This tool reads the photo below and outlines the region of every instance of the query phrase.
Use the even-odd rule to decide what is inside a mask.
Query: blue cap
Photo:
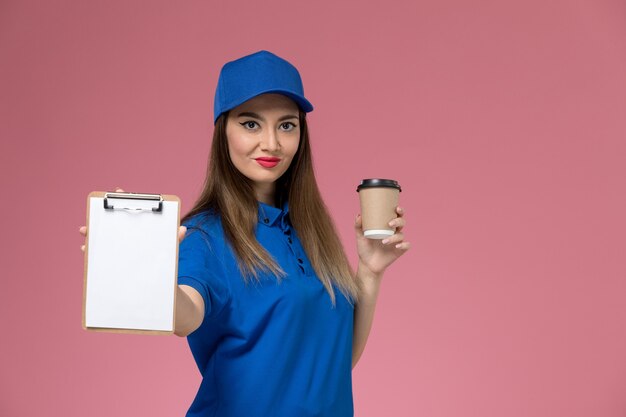
[[[298,70],[287,61],[267,51],[260,51],[236,60],[226,63],[221,70],[216,90],[214,104],[214,124],[221,114],[232,109],[257,96],[267,93],[275,93],[284,95],[290,98],[305,112],[313,111],[313,106],[304,96],[303,84]]]

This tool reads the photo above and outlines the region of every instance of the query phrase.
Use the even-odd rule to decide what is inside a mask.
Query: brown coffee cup
[[[395,233],[395,228],[391,228],[388,224],[391,220],[397,217],[396,210],[401,189],[397,181],[386,179],[363,179],[357,189],[359,193],[362,219],[362,226],[365,237],[372,239],[383,239],[392,235]]]

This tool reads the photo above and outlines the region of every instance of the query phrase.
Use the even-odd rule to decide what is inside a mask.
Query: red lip
[[[279,158],[273,157],[260,157],[258,158],[254,158],[258,161],[271,162],[278,162],[282,159]]]
[[[272,157],[258,157],[260,158],[255,158],[258,164],[259,164],[265,168],[272,168],[276,166],[277,166],[280,161],[280,158]]]

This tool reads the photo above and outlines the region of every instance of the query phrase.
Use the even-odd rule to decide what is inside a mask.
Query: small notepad
[[[152,194],[93,192],[88,195],[87,234],[85,252],[85,272],[83,314],[83,327],[88,330],[134,333],[172,334],[174,330],[175,297],[177,284],[178,230],[180,219],[180,200],[177,196]]]

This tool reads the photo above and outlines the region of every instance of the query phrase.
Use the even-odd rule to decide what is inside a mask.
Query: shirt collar
[[[289,211],[288,202],[285,202],[282,209],[269,205],[259,201],[258,203],[259,209],[258,207],[259,224],[263,224],[269,227],[273,226],[276,224],[284,226]]]

